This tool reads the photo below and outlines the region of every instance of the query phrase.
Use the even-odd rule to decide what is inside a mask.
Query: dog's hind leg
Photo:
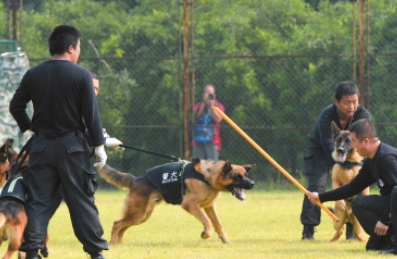
[[[361,193],[361,195],[369,195],[369,190],[370,192],[369,187],[365,188]]]
[[[218,233],[219,237],[223,243],[228,244],[230,243],[230,240],[226,234],[223,230],[223,229],[217,214],[216,212],[215,205],[212,205],[212,206],[205,208],[204,209],[206,213],[210,219],[215,230]]]
[[[351,220],[353,224],[353,230],[357,238],[360,242],[366,242],[366,238],[365,240],[363,230],[359,222],[355,216],[353,214]]]
[[[181,204],[182,208],[197,218],[202,223],[204,227],[204,231],[200,234],[202,239],[206,239],[210,237],[212,235],[212,231],[211,224],[210,220],[201,209],[197,203],[196,201],[192,200],[191,201],[185,198]]]
[[[123,243],[123,236],[125,232],[128,228],[132,226],[141,224],[148,220],[152,214],[155,207],[162,199],[157,196],[153,196],[146,199],[142,199],[130,200],[127,204],[129,205],[125,209],[123,218],[119,220],[114,222],[111,235],[110,243]]]
[[[18,250],[22,243],[23,237],[23,228],[19,225],[11,225],[10,223],[9,228],[10,232],[9,243],[7,252],[3,258],[4,259],[11,259],[13,254]],[[23,254],[18,253],[18,259],[22,259],[25,258]]]
[[[118,243],[122,243],[124,234],[128,228],[132,226],[141,224],[147,221],[150,217],[152,215],[153,209],[152,209],[145,214],[146,215],[140,216],[135,215],[135,219],[134,221],[126,222],[121,223],[119,227],[117,236],[118,242]],[[112,232],[113,234],[113,231]]]
[[[141,224],[142,223],[145,216],[144,213],[139,213],[134,214],[130,214],[126,215],[121,219],[117,221],[114,222],[112,230],[110,243],[122,243],[124,234],[127,229],[132,226]]]

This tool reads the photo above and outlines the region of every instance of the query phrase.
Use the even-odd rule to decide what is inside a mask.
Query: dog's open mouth
[[[245,193],[244,193],[243,189],[235,187],[230,187],[230,190],[233,196],[240,200],[244,200],[246,197]]]
[[[341,162],[345,162],[347,154],[345,153],[339,153],[339,161]]]

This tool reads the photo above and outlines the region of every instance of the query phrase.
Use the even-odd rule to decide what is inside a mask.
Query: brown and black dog
[[[27,216],[23,199],[17,198],[11,195],[7,196],[2,194],[0,198],[0,246],[3,240],[9,240],[8,250],[2,258],[5,259],[11,259],[14,252],[18,250],[22,243],[23,239],[23,233],[27,223]],[[8,138],[5,143],[0,148],[0,183],[3,182],[2,188],[3,188],[8,174],[8,180],[11,185],[6,185],[3,191],[6,193],[19,184],[18,181],[23,181],[21,174],[22,170],[26,169],[30,157],[27,155],[25,160],[20,164],[18,169],[14,168],[18,165],[16,161],[19,154],[12,148],[13,140]],[[48,236],[45,241],[44,247],[40,252],[43,257],[48,257],[48,252],[47,246],[48,244]],[[18,259],[25,259],[25,253],[19,251]]]
[[[350,182],[359,172],[363,158],[358,154],[356,149],[352,148],[352,144],[349,130],[340,130],[336,124],[332,121],[331,125],[334,141],[334,150],[332,154],[335,164],[332,169],[332,181],[333,189],[340,187]],[[363,230],[357,219],[353,213],[350,202],[353,197],[350,199],[335,201],[334,213],[339,218],[339,222],[333,222],[336,233],[330,241],[333,242],[338,240],[343,233],[345,223],[349,220],[353,225],[353,230],[358,240],[365,243],[365,239],[363,235]],[[362,195],[369,195],[369,187],[363,190]]]
[[[204,226],[204,230],[201,234],[201,239],[208,239],[212,234],[211,222],[222,242],[228,244],[230,240],[222,228],[215,209],[215,203],[220,196],[221,192],[231,192],[238,200],[245,200],[245,195],[243,189],[249,189],[253,188],[255,184],[251,179],[247,178],[247,172],[256,166],[254,164],[244,165],[238,165],[232,164],[228,161],[213,161],[193,159],[193,162],[182,161],[155,167],[147,171],[145,176],[137,177],[127,173],[123,173],[106,165],[97,172],[109,183],[121,188],[128,188],[129,192],[126,198],[123,216],[120,220],[114,222],[111,237],[111,243],[121,243],[125,232],[129,227],[143,223],[150,217],[155,207],[163,200],[169,203],[179,204],[188,212],[197,218]],[[173,189],[177,189],[180,195],[180,199],[176,198],[172,199],[166,192],[162,190],[162,184],[174,183]],[[156,183],[154,179],[156,175],[160,175],[160,183]],[[179,184],[176,181],[177,174],[181,176]],[[178,184],[179,188],[175,188]]]
[[[12,163],[14,163],[18,156],[18,153],[13,150],[12,147],[13,143],[13,139],[7,139],[4,144],[0,147],[0,194],[5,184],[7,179],[7,175],[9,168]]]

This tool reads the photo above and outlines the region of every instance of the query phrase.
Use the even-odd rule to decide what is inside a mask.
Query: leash
[[[169,156],[155,152],[142,149],[130,146],[125,145],[123,144],[118,145],[123,148],[131,149],[134,150],[146,153],[157,156],[169,159],[177,162],[181,160],[178,156],[178,158],[174,156]]]
[[[10,177],[15,177],[15,176],[19,169],[26,159],[28,155],[30,152],[30,148],[33,141],[33,135],[25,144],[20,151],[17,158],[15,162],[16,164],[17,165],[13,168],[11,168]]]

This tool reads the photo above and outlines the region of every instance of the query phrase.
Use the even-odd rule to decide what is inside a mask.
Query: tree
[[[306,1],[299,0],[237,1],[222,0],[218,1],[196,0],[194,9],[194,52],[191,58],[191,67],[195,74],[195,99],[200,99],[202,86],[210,82],[216,86],[218,99],[226,106],[226,114],[246,130],[253,139],[295,176],[300,175],[308,135],[320,111],[332,103],[334,87],[340,80],[353,80],[352,6],[351,1],[316,1],[317,11]],[[47,0],[41,12],[30,11],[24,14],[24,33],[25,49],[29,57],[33,58],[31,65],[49,58],[47,48],[46,39],[52,28],[61,23],[76,25],[83,33],[80,64],[100,74],[102,89],[98,99],[103,123],[111,135],[119,138],[128,144],[171,155],[177,155],[180,151],[181,130],[181,113],[180,68],[183,64],[179,57],[180,45],[179,36],[180,28],[179,15],[182,11],[178,0],[164,1],[151,0],[141,1],[105,1],[83,0],[63,1]],[[397,115],[394,108],[394,90],[390,87],[396,80],[394,71],[397,65],[393,55],[384,56],[372,54],[369,58],[371,67],[371,111],[375,122],[394,122]],[[378,19],[371,19],[371,52],[395,52],[396,46],[394,41],[397,21],[395,1],[371,1],[371,17],[383,17]],[[279,181],[279,174],[235,132],[224,123],[221,128],[224,142],[221,158],[227,158],[237,163],[254,162],[263,169],[260,177],[270,180]],[[117,163],[121,170],[142,173],[150,166],[161,163],[158,158],[131,151],[125,152],[110,152],[110,161]],[[391,139],[396,133],[394,127],[381,127],[379,132]]]

